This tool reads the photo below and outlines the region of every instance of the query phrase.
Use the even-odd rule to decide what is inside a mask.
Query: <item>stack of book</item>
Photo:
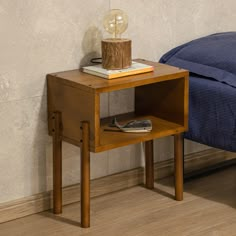
[[[83,67],[83,72],[101,77],[107,79],[112,79],[126,76],[138,74],[142,73],[151,72],[154,70],[154,67],[152,66],[137,62],[132,61],[131,67],[125,69],[113,70],[109,70],[102,68],[102,66],[101,64],[90,66]]]

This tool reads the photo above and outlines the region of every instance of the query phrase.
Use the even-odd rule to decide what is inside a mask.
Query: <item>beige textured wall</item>
[[[86,63],[88,55],[95,56],[100,50],[100,40],[102,36],[101,23],[101,18],[109,8],[109,1],[105,0],[12,0],[0,0],[0,136],[0,202],[5,202],[44,191],[51,187],[51,141],[47,134],[46,117],[46,92],[45,77],[47,73],[78,68],[80,64]],[[79,156],[75,156],[80,151],[69,145],[65,144],[63,164],[64,172],[64,185],[79,182]],[[93,177],[107,174],[107,154],[97,156],[92,162],[93,170],[96,166]]]
[[[110,8],[122,8],[128,13],[130,20],[129,26],[126,36],[133,40],[133,56],[157,61],[162,53],[178,44],[199,36],[218,31],[235,30],[236,4],[234,0],[197,0],[174,0],[167,1],[161,0],[85,0],[0,0],[0,135],[0,203],[9,201],[31,195],[51,188],[52,180],[52,166],[51,141],[47,134],[46,117],[46,96],[45,77],[47,73],[77,68],[82,65],[86,64],[89,58],[100,54],[100,40],[104,34],[101,24],[102,15]],[[97,154],[92,154],[92,178],[95,178],[136,167],[142,165],[142,145],[135,145]],[[63,186],[79,182],[79,148],[63,143]],[[133,100],[129,93],[133,91],[125,91],[121,93],[104,94],[102,98],[102,116],[133,109]],[[156,141],[156,161],[173,157],[171,138]],[[190,143],[186,146],[188,152],[198,151],[207,147]]]

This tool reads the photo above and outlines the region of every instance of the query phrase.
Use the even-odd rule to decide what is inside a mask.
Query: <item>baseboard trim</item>
[[[18,200],[0,204],[0,223],[6,222],[12,220],[47,210],[52,208],[52,195],[51,191],[38,194]],[[144,171],[142,167],[112,175],[92,180],[91,183],[91,197],[94,197],[135,186],[144,183]],[[186,172],[187,172],[201,168],[227,160],[231,159],[236,158],[236,154],[212,148],[210,149],[191,154],[185,155],[185,168]],[[155,179],[160,179],[169,176],[173,174],[173,159],[171,159],[155,163]],[[80,184],[69,186],[63,188],[63,205],[65,205],[80,201]]]

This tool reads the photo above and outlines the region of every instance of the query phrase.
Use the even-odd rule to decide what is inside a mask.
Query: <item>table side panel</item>
[[[185,81],[184,86],[184,123],[185,131],[188,131],[188,125],[189,109],[189,74],[187,74],[184,78]]]
[[[81,135],[81,131],[80,127],[81,125],[81,121],[89,121],[90,125],[90,146],[92,150],[99,142],[99,129],[100,125],[99,114],[100,110],[99,105],[99,94],[95,94],[91,93],[69,86],[60,83],[57,77],[47,76],[48,90],[48,119],[49,133],[51,136],[51,128],[52,126],[50,117],[53,111],[58,111],[62,113],[62,126],[63,124],[62,136],[63,140],[71,141],[71,142],[80,146]]]

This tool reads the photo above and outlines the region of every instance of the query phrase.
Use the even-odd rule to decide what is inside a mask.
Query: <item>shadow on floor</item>
[[[46,212],[37,213],[40,215],[54,220],[60,222],[72,225],[78,227],[78,226],[81,227],[81,226],[80,222],[75,221],[71,219],[66,218],[60,215],[56,215],[52,213],[54,212],[50,211],[44,211]]]
[[[224,204],[236,209],[236,166],[232,166],[225,169],[219,170],[211,174],[197,178],[192,179],[184,183],[184,192],[201,197],[206,199]],[[153,190],[163,195],[167,195],[169,197],[175,193],[172,193],[166,192],[166,190],[162,190],[162,185],[164,189],[168,189],[170,186],[173,192],[174,184],[173,177],[169,177],[158,181],[157,182],[158,189]],[[173,195],[171,198],[174,199]]]

